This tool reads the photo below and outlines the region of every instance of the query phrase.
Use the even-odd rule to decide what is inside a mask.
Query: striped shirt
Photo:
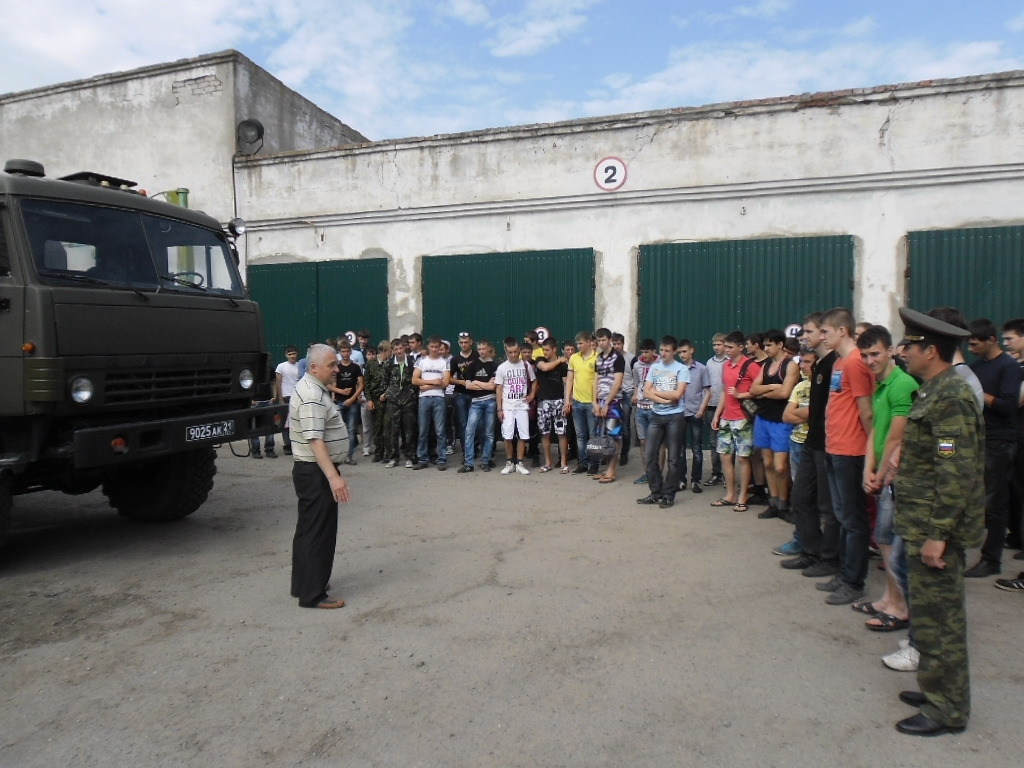
[[[311,439],[323,440],[332,462],[339,465],[347,455],[348,432],[327,388],[308,372],[297,384],[289,403],[290,432],[294,461],[317,462],[309,443]]]

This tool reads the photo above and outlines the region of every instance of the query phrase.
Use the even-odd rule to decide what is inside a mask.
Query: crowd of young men
[[[461,474],[492,469],[495,438],[500,431],[506,458],[501,474],[528,474],[527,455],[540,472],[587,474],[602,484],[614,483],[634,433],[644,456],[644,473],[633,482],[649,486],[637,504],[671,508],[679,491],[703,492],[704,486],[723,485],[723,493],[710,506],[744,512],[755,502],[768,505],[757,518],[781,518],[794,525],[793,538],[773,550],[784,568],[815,579],[829,605],[851,605],[874,631],[912,630],[884,663],[896,670],[917,670],[922,692],[905,691],[900,698],[921,711],[897,724],[902,732],[925,735],[963,730],[970,711],[962,579],[1000,574],[1004,546],[1021,549],[1021,506],[1024,501],[1024,318],[1003,324],[1001,341],[991,320],[967,322],[957,310],[939,307],[926,315],[901,309],[908,335],[896,346],[887,328],[856,322],[849,310],[838,308],[805,317],[798,341],[774,329],[761,334],[717,334],[711,342],[715,353],[705,365],[695,360],[693,343],[669,336],[641,341],[638,356],[623,350],[624,339],[606,328],[580,333],[566,346],[533,333],[504,339],[500,364],[492,343],[461,332],[453,355],[446,340],[414,334],[372,346],[364,330],[355,346],[343,337],[335,343],[337,365],[320,362],[315,376],[336,408],[350,435],[345,453],[334,464],[352,464],[362,423],[363,455],[392,468],[403,455],[407,469],[445,468],[461,442]],[[277,372],[277,396],[288,400],[301,382],[305,360],[291,347]],[[877,600],[863,599],[871,554],[876,547],[886,571],[885,591]],[[302,594],[302,604],[332,604],[316,577]],[[704,430],[711,430],[711,477],[703,481]],[[964,550],[977,545],[988,528],[979,562],[967,569]],[[1024,571],[1014,579],[997,579],[999,589],[1024,593]],[[968,368],[959,347],[964,338],[977,361]],[[287,427],[284,451],[292,452]],[[272,438],[264,454],[274,457]]]

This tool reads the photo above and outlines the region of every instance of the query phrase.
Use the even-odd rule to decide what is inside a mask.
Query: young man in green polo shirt
[[[889,631],[907,628],[909,616],[906,596],[895,576],[893,554],[894,533],[893,528],[894,501],[892,484],[899,461],[899,452],[912,402],[912,394],[919,386],[914,379],[895,365],[891,334],[885,327],[873,325],[859,335],[856,342],[861,358],[877,383],[872,398],[873,427],[867,439],[864,473],[864,493],[876,495],[878,512],[873,536],[882,556],[886,571],[886,590],[879,600],[856,603],[854,609],[872,617],[867,622],[867,628],[876,631]]]

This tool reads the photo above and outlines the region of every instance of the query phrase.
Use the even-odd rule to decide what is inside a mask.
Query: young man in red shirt
[[[760,375],[761,369],[757,363],[744,355],[744,336],[739,330],[726,335],[723,350],[727,358],[723,366],[723,391],[712,422],[712,430],[718,430],[716,450],[721,455],[726,495],[710,505],[717,507],[733,506],[736,511],[744,512],[748,510],[747,496],[751,470],[750,457],[753,445],[753,426],[740,405],[740,400],[750,398],[749,390],[753,381]]]

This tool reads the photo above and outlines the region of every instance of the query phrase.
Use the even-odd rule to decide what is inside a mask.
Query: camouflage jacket
[[[951,368],[924,383],[915,394],[903,438],[896,488],[895,531],[907,542],[942,541],[959,549],[980,546],[984,533],[984,425],[982,413],[968,384]]]
[[[385,380],[385,368],[386,362],[383,363],[378,360],[371,360],[366,363],[364,374],[365,395],[368,400],[376,403],[380,402],[379,398],[384,392],[386,387]]]
[[[407,405],[416,401],[418,393],[417,388],[413,386],[412,381],[414,362],[407,354],[404,368],[396,362],[396,358],[392,357],[384,364],[384,381],[386,401],[398,405]]]

